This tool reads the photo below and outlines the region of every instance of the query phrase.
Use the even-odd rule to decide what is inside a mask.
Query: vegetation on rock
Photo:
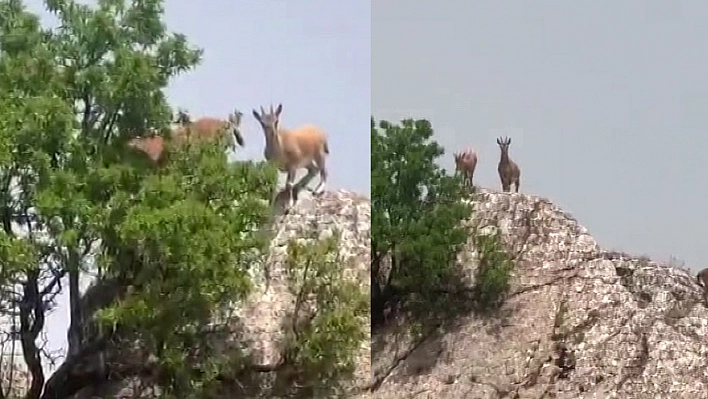
[[[289,258],[287,268],[290,276],[289,289],[296,299],[291,326],[287,331],[285,357],[302,370],[298,378],[297,384],[288,384],[289,397],[313,398],[318,397],[343,397],[341,389],[342,383],[351,380],[354,369],[355,354],[366,336],[365,332],[369,327],[365,319],[369,312],[370,305],[368,295],[362,291],[358,282],[346,279],[344,275],[343,261],[337,252],[338,237],[335,236],[307,245],[292,241],[288,248]],[[307,304],[307,298],[317,298],[313,306]]]
[[[384,121],[371,120],[372,162],[372,256],[371,260],[372,280],[372,328],[385,324],[386,315],[395,309],[421,310],[424,318],[450,305],[447,294],[455,294],[461,280],[455,263],[459,252],[472,236],[484,266],[479,269],[472,297],[483,310],[488,310],[499,303],[506,291],[512,264],[505,252],[497,235],[480,235],[465,222],[472,218],[473,204],[465,198],[473,199],[473,193],[469,192],[459,177],[449,175],[435,162],[444,152],[443,148],[432,139],[433,129],[427,120],[403,120],[399,125]]]

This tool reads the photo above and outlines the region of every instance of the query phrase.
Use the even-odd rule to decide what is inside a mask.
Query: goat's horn
[[[263,107],[264,106],[260,106],[260,110],[262,115],[266,114],[265,113],[265,111]]]

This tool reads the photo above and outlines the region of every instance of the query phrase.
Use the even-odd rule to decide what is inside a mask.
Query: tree
[[[285,349],[283,353],[284,361],[297,370],[290,379],[282,384],[281,394],[287,398],[346,397],[344,385],[352,379],[358,350],[370,325],[365,321],[370,309],[369,298],[360,286],[360,282],[345,278],[344,261],[338,253],[339,234],[320,240],[311,236],[309,244],[304,245],[294,240],[289,243],[287,269],[289,277],[289,289],[296,299],[294,308],[289,318],[291,322],[286,331]]]
[[[219,361],[187,365],[192,348],[215,313],[249,293],[248,268],[266,242],[256,229],[268,218],[267,204],[275,184],[275,173],[272,168],[248,162],[228,165],[223,150],[213,143],[179,149],[166,168],[157,170],[125,145],[126,141],[150,129],[165,131],[172,112],[163,91],[171,78],[198,65],[202,51],[192,48],[183,35],[168,32],[162,20],[163,2],[159,0],[99,0],[95,8],[68,0],[46,0],[46,8],[60,20],[58,29],[42,28],[37,17],[26,11],[20,0],[1,0],[0,5],[0,211],[3,228],[0,233],[1,281],[8,312],[18,309],[20,343],[32,378],[28,398],[65,398],[88,382],[71,377],[72,364],[116,337],[142,342],[146,354],[154,356],[164,391],[199,397],[213,379]],[[68,334],[69,352],[64,365],[46,382],[41,362],[42,350],[36,343],[64,275],[69,277],[71,324]],[[105,294],[95,315],[86,313],[79,294],[79,275],[90,272],[99,273],[98,291]],[[98,332],[90,330],[91,320],[96,316]],[[115,370],[102,369],[97,378]]]
[[[413,294],[424,294],[437,287],[452,275],[454,258],[468,238],[468,233],[461,222],[471,216],[472,206],[461,200],[466,194],[459,178],[447,175],[435,162],[438,157],[444,154],[443,148],[431,139],[433,132],[430,122],[423,120],[404,119],[399,126],[386,121],[380,121],[377,127],[373,117],[371,122],[372,200],[372,214],[371,303],[372,327],[383,323],[386,309],[394,303],[409,297]]]

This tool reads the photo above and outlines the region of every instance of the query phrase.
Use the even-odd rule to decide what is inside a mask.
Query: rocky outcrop
[[[502,193],[483,190],[476,196],[474,220],[469,223],[481,235],[498,229],[508,252],[515,258],[511,289],[504,305],[496,314],[479,315],[466,306],[466,296],[448,304],[456,316],[431,333],[415,339],[409,336],[405,325],[390,325],[371,336],[371,345],[361,345],[356,385],[367,385],[372,377],[383,380],[377,390],[352,396],[364,398],[535,398],[584,399],[597,398],[705,398],[708,391],[708,311],[691,272],[630,255],[602,250],[579,222],[545,199],[531,195]],[[320,198],[302,197],[291,214],[278,216],[274,222],[271,255],[263,269],[266,273],[253,275],[259,289],[246,304],[239,307],[246,329],[221,339],[226,348],[239,336],[254,342],[248,352],[259,365],[276,361],[281,334],[278,323],[294,304],[286,287],[282,262],[289,237],[327,236],[335,228],[342,230],[341,253],[354,262],[348,270],[352,278],[361,281],[363,290],[369,289],[370,201],[355,193],[329,192]],[[151,397],[144,387],[151,375],[135,373],[84,389],[76,398],[109,398],[130,397],[137,389],[146,393],[141,397]],[[479,257],[472,238],[457,258],[463,285],[473,286]],[[77,380],[91,375],[98,361],[88,356],[86,362],[78,362],[64,374]],[[110,352],[112,359],[130,367],[131,349],[123,346]],[[224,397],[257,397],[251,392],[240,391]],[[260,390],[260,397],[269,397],[266,390]]]
[[[420,339],[412,340],[404,326],[390,326],[372,336],[373,377],[384,380],[372,397],[385,399],[406,398],[556,398],[560,399],[607,398],[708,398],[708,311],[690,271],[653,262],[646,258],[602,250],[588,232],[577,221],[547,200],[533,195],[501,193],[483,190],[476,196],[474,224],[482,235],[498,228],[506,248],[516,258],[509,296],[497,314],[483,316],[467,310],[463,303],[449,305],[460,307],[454,320]],[[466,285],[473,285],[478,255],[471,240],[459,258],[459,267],[467,277]]]
[[[279,361],[279,344],[282,340],[282,323],[294,306],[295,300],[288,290],[286,272],[284,264],[289,240],[293,238],[307,240],[329,236],[336,230],[340,233],[339,252],[345,263],[347,277],[362,283],[362,290],[368,293],[370,244],[370,200],[355,193],[343,191],[325,193],[315,198],[306,193],[301,193],[295,208],[287,214],[279,213],[269,227],[272,238],[270,252],[265,264],[253,268],[256,290],[246,303],[236,305],[234,323],[214,337],[214,343],[223,351],[238,349],[240,354],[245,352],[257,366],[254,372],[262,376],[257,382],[235,381],[223,398],[240,398],[277,397],[268,389],[274,377],[267,369]],[[98,343],[84,352],[85,358],[70,362],[57,371],[48,385],[63,397],[82,398],[153,398],[160,393],[153,382],[156,377],[149,358],[132,344],[119,347]],[[371,376],[369,337],[361,346],[357,364],[356,382],[365,385]],[[112,364],[110,381],[102,381],[98,347],[106,348],[107,364]],[[85,297],[100,296],[111,284],[89,288]],[[64,395],[73,384],[79,384],[94,381],[70,396]],[[99,305],[101,301],[94,298],[90,302]],[[244,342],[248,342],[248,348],[243,348]]]

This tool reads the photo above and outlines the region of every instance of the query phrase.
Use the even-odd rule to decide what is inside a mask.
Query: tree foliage
[[[306,245],[293,240],[288,247],[288,259],[289,291],[297,298],[291,318],[293,322],[286,330],[285,357],[300,370],[293,383],[286,384],[289,396],[295,393],[304,398],[319,397],[343,397],[343,383],[351,380],[357,354],[361,344],[365,339],[369,324],[367,318],[370,308],[369,297],[361,290],[360,283],[345,276],[344,260],[338,253],[339,234]]]
[[[443,148],[432,140],[433,130],[429,121],[407,119],[397,125],[386,121],[380,121],[378,127],[372,117],[371,125],[372,197],[372,324],[377,325],[383,322],[385,309],[394,302],[414,293],[424,294],[451,276],[453,263],[458,251],[468,238],[468,233],[460,222],[471,216],[471,206],[461,200],[466,194],[459,178],[449,175],[435,162],[444,152]]]
[[[248,294],[251,285],[247,271],[266,241],[256,230],[268,217],[268,205],[275,182],[274,169],[250,162],[228,164],[223,150],[212,143],[180,149],[165,168],[155,169],[125,145],[126,141],[151,129],[165,131],[172,113],[163,91],[171,78],[198,65],[202,52],[191,46],[183,35],[169,32],[162,20],[163,2],[158,0],[99,0],[95,7],[68,0],[46,0],[46,7],[60,22],[56,29],[47,28],[17,0],[1,0],[0,5],[0,216],[3,228],[0,232],[1,279],[5,309],[19,309],[20,331],[23,353],[32,377],[28,398],[69,396],[74,382],[62,367],[46,382],[38,339],[63,277],[68,275],[71,312],[68,363],[82,359],[85,349],[117,332],[144,345],[146,353],[156,356],[165,392],[198,393],[212,375],[205,370],[219,363],[186,366],[191,347],[216,311]],[[79,292],[79,275],[97,271],[103,280],[119,281],[122,288],[97,314],[83,314]],[[87,333],[87,326],[95,316],[102,334]]]

